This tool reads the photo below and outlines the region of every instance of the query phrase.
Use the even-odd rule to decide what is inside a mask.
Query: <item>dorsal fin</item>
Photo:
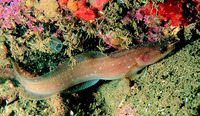
[[[97,51],[89,51],[89,52],[78,54],[80,55],[75,56],[75,59],[77,63],[88,59],[92,59],[97,58],[104,57],[107,55],[102,53],[103,52]]]

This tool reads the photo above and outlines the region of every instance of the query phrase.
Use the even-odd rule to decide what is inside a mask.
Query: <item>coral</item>
[[[69,0],[58,0],[58,1],[61,6],[65,6]]]
[[[182,26],[186,26],[199,20],[199,16],[198,12],[200,2],[195,1],[177,0],[175,1],[171,0],[167,0],[164,2],[158,2],[158,5],[155,5],[155,2],[151,2],[135,11],[135,13],[132,9],[132,12],[127,14],[123,20],[122,19],[123,23],[126,23],[130,21],[130,17],[134,17],[138,20],[143,22],[146,29],[143,29],[145,34],[140,34],[140,39],[138,40],[139,44],[140,42],[149,41],[157,41],[162,38],[166,38],[173,35],[177,34],[176,30],[177,31],[181,30],[176,27]],[[191,7],[188,6],[191,5]]]
[[[67,0],[0,0],[0,81],[0,112],[4,115],[56,115],[56,113],[62,115],[111,115],[115,114],[132,115],[136,110],[136,115],[199,115],[199,66],[199,59],[199,42],[195,41],[188,44],[184,48],[177,46],[182,48],[179,53],[169,56],[169,60],[165,60],[155,65],[149,66],[146,77],[136,78],[131,83],[117,80],[109,82],[102,81],[94,87],[75,94],[76,98],[69,94],[58,94],[47,100],[38,101],[25,99],[19,95],[21,85],[13,79],[15,76],[8,58],[14,60],[31,74],[42,75],[52,70],[67,59],[70,59],[69,64],[77,62],[73,56],[77,54],[92,50],[99,50],[105,53],[109,53],[122,48],[129,48],[139,43],[154,41],[167,38],[172,30],[176,30],[175,35],[180,30],[171,26],[184,25],[184,35],[181,35],[181,39],[192,42],[195,37],[194,33],[199,34],[199,24],[193,23],[199,21],[199,17],[200,5],[198,0],[155,0],[159,2],[144,0],[135,1],[131,0],[71,0],[72,4]],[[177,3],[174,7],[170,7],[170,1],[172,4]],[[66,105],[70,110],[65,114],[67,110]],[[72,15],[77,12],[77,16]],[[166,9],[167,6],[172,9]],[[108,5],[107,1],[111,2]],[[179,34],[182,34],[183,29]]]
[[[133,8],[132,10],[127,12],[125,17],[119,21],[123,22],[122,23],[126,24],[130,22],[133,17],[134,19],[135,11]]]
[[[186,0],[166,0],[164,3],[160,2],[158,2],[158,7],[157,7],[151,2],[146,6],[145,6],[138,10],[138,14],[139,13],[136,18],[141,19],[143,15],[155,15],[153,16],[158,15],[159,18],[166,22],[169,21],[171,21],[171,26],[175,26],[176,27],[180,25],[185,26],[186,26],[192,22],[194,20],[198,21],[197,20],[197,17],[193,17],[185,16],[182,14],[184,13],[186,9],[182,9],[184,8],[183,4],[186,4]],[[189,3],[195,6],[192,7],[195,7],[196,10],[195,10],[191,8],[189,11],[192,14],[197,14],[199,7],[200,2],[196,1]],[[143,14],[141,16],[140,13]]]
[[[90,5],[95,8],[101,11],[103,11],[103,5],[109,2],[109,1],[113,1],[111,0],[89,0]]]
[[[119,32],[117,28],[116,31],[117,32],[112,31],[108,32],[105,34],[103,34],[100,32],[97,33],[97,36],[103,39],[104,42],[111,47],[111,46],[115,48],[116,49],[121,49],[125,47],[125,45],[126,47],[128,43],[129,45],[128,40],[130,40],[130,38],[126,37],[123,36],[122,33]]]
[[[78,6],[78,10],[74,12],[73,11],[73,15],[77,17],[82,19],[91,21],[95,19],[97,15],[96,15],[95,11],[89,8],[86,4],[86,0],[80,0],[78,1],[77,2]]]
[[[97,17],[99,17],[98,15],[98,11],[102,11],[100,12],[103,13],[102,10],[103,12],[103,5],[107,3],[110,0],[89,0],[89,2],[88,2],[90,6],[89,7],[86,3],[86,0],[80,0],[76,1],[72,0],[69,0],[67,4],[67,6],[73,13],[73,15],[77,17],[85,20],[92,21]]]
[[[74,12],[78,10],[78,2],[77,1],[69,0],[68,4],[67,2],[67,7],[72,11]]]
[[[47,18],[52,19],[50,18],[54,18],[60,15],[58,14],[60,13],[56,12],[59,6],[56,0],[42,0],[39,2],[35,1],[33,5],[34,5],[35,9],[40,10],[38,11],[43,11],[46,17]]]
[[[26,24],[31,30],[36,31],[43,31],[43,27],[35,25],[34,21],[35,22],[39,21],[36,18],[32,17],[28,11],[30,11],[30,8],[26,7],[25,6],[23,1],[21,0],[8,0],[6,1],[1,1],[0,6],[0,16],[1,28],[6,29],[12,29],[16,28],[16,24],[19,25],[21,25]]]

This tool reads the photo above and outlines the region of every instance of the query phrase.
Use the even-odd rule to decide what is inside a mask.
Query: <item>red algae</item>
[[[78,6],[78,10],[72,14],[75,16],[82,19],[91,21],[95,19],[97,15],[96,15],[95,11],[91,9],[86,5],[86,1],[84,0],[81,0],[77,1]]]
[[[140,13],[143,15],[158,15],[158,17],[165,21],[169,21],[170,19],[171,23],[171,26],[175,26],[176,27],[180,25],[185,26],[186,26],[192,22],[191,20],[192,20],[191,18],[183,16],[183,12],[184,12],[183,8],[183,4],[187,1],[185,0],[166,0],[164,3],[160,2],[158,4],[158,8],[156,8],[156,6],[152,3],[154,2],[151,2],[146,6],[141,9]],[[199,8],[199,6],[200,2],[193,0],[194,4],[196,4],[196,10],[190,10],[190,12],[194,14],[196,12],[198,12]]]
[[[59,0],[59,4],[62,6],[65,6],[67,4],[68,0]]]
[[[68,4],[67,2],[67,7],[73,12],[77,11],[78,9],[78,5],[77,1],[69,0]]]
[[[89,5],[86,5],[87,1],[86,3],[86,0],[80,0],[73,2],[69,2],[72,0],[68,0],[70,1],[67,3],[68,8],[72,11],[74,16],[85,20],[92,21],[96,18],[100,16],[98,16],[98,11],[102,11],[101,12],[103,11],[103,5],[104,5],[110,1],[111,0],[89,0]]]
[[[103,11],[103,5],[112,0],[89,0],[90,5],[97,9],[101,11]]]

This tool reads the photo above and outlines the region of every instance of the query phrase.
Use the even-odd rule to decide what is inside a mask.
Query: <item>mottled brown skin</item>
[[[31,78],[24,76],[20,70],[19,66],[15,63],[14,64],[15,73],[17,74],[17,78],[18,80],[24,87],[29,93],[23,95],[25,96],[32,99],[42,99],[44,98],[60,92],[71,87],[84,82],[97,79],[110,80],[119,79],[127,76],[131,73],[132,74],[136,73],[138,70],[150,64],[152,64],[163,58],[165,56],[173,49],[173,45],[171,44],[166,47],[166,51],[163,53],[161,53],[161,46],[157,45],[142,46],[126,50],[119,51],[107,56],[95,58],[88,58],[82,61],[80,61],[75,65],[72,67],[70,67],[67,62],[63,64],[53,71],[45,75],[39,76],[41,77]],[[78,55],[77,58],[75,59],[78,59]]]

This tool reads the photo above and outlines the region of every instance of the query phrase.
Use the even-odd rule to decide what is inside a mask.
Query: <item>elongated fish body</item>
[[[41,76],[33,78],[28,77],[24,76],[18,65],[19,64],[14,63],[14,69],[17,76],[17,80],[22,84],[27,94],[23,96],[33,99],[42,99],[44,98],[60,92],[78,84],[85,82],[89,82],[93,80],[103,79],[104,80],[110,80],[119,79],[125,76],[127,76],[131,73],[135,73],[140,69],[159,60],[168,54],[173,49],[173,45],[168,45],[165,52],[161,52],[161,47],[158,45],[150,45],[148,46],[142,46],[126,50],[122,50],[111,54],[107,56],[99,52],[94,52],[96,51],[81,54],[76,56],[75,58],[77,62],[75,65],[71,66],[66,62],[59,66],[53,71]]]

